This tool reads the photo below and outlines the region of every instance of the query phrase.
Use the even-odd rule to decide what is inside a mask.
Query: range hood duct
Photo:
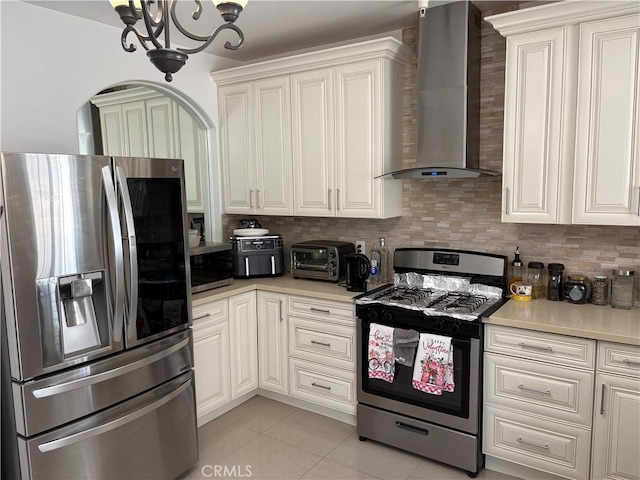
[[[418,23],[418,93],[417,116],[417,167],[389,173],[397,179],[416,178],[448,178],[477,177],[483,175],[500,175],[500,172],[479,169],[480,103],[480,68],[481,12],[469,1],[456,1],[451,3],[438,2],[437,6],[420,8]]]

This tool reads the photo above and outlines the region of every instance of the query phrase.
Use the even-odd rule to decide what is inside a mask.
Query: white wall
[[[142,46],[134,53],[125,53],[120,44],[121,29],[86,20],[21,2],[11,1],[0,1],[0,109],[0,151],[78,153],[77,112],[88,99],[105,88],[116,84],[141,82],[171,89],[197,109],[208,128],[217,128],[217,106],[215,86],[208,72],[229,66],[229,61],[202,52],[191,56],[187,63],[168,85],[164,80],[164,75],[149,62]],[[130,35],[129,40],[135,44],[137,40]]]

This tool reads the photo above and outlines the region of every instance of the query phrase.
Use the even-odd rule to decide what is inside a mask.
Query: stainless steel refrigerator
[[[176,478],[198,460],[191,329],[191,304],[183,160],[62,155],[0,153],[0,233],[2,372],[2,478],[121,479]]]

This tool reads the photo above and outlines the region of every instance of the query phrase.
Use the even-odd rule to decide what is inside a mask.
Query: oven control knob
[[[434,326],[436,331],[442,331],[444,326],[444,324],[443,320],[436,320]]]
[[[383,314],[383,321],[386,323],[391,323],[393,319],[391,312],[385,311]]]
[[[378,313],[377,311],[372,309],[373,310],[369,310],[367,314],[367,318],[371,321],[376,321],[378,318]]]
[[[461,330],[461,324],[458,322],[457,322],[452,325],[451,330],[453,334],[459,334]]]

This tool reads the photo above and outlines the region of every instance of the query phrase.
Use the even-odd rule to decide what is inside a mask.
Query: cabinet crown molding
[[[412,49],[408,47],[393,37],[386,37],[363,42],[335,47],[242,66],[210,73],[212,77],[218,86],[234,83],[299,72],[312,69],[349,63],[355,61],[364,61],[370,59],[378,59],[383,58],[397,62],[404,66],[409,62],[413,53]]]
[[[158,98],[165,96],[163,93],[155,90],[143,87],[136,87],[97,95],[91,98],[91,102],[98,107],[102,107],[119,104],[126,102],[130,102]]]
[[[566,0],[559,2],[542,5],[485,17],[486,21],[490,23],[502,36],[531,32],[549,28],[572,25],[585,22],[640,13],[640,3],[636,0],[631,1],[623,0]]]

